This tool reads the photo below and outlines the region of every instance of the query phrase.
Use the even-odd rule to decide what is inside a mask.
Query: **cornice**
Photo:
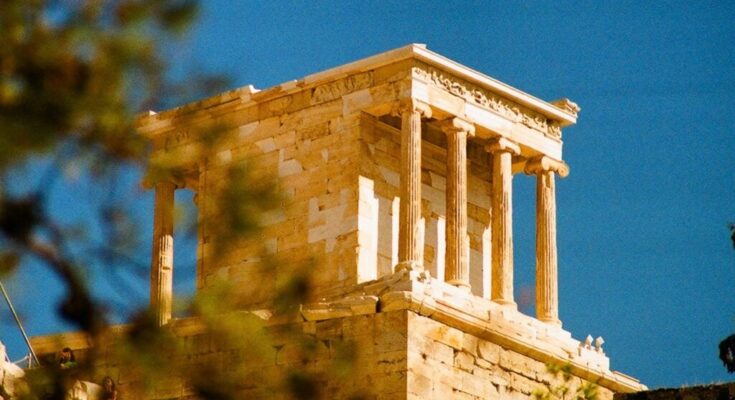
[[[561,139],[561,131],[559,122],[549,118],[545,115],[506,98],[478,85],[420,61],[413,69],[413,75],[425,83],[434,85],[468,102],[493,111],[509,120],[526,126],[554,139]]]

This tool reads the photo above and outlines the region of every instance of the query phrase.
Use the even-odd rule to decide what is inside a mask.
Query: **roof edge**
[[[562,127],[576,123],[578,107],[567,99],[563,102],[548,102],[540,99],[428,49],[425,44],[414,43],[391,50],[308,75],[296,81],[288,81],[263,90],[263,92],[269,92],[277,88],[282,88],[284,93],[340,76],[365,71],[412,58],[419,60],[427,64],[447,71],[472,83],[501,95],[507,98],[560,123]],[[218,101],[222,102],[243,96],[248,97],[260,91],[249,85],[234,89],[160,112],[157,117],[166,117],[173,112],[191,108],[196,105],[207,106],[215,106]],[[140,114],[137,119],[143,125],[147,119],[157,114],[149,111]],[[575,107],[567,107],[563,104],[573,104]]]

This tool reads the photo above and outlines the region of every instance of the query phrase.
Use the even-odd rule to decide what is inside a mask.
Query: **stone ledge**
[[[610,369],[609,359],[603,352],[573,338],[570,332],[523,314],[516,310],[473,295],[431,277],[428,272],[405,271],[368,282],[330,294],[331,298],[336,299],[349,294],[375,295],[380,297],[378,308],[381,313],[406,309],[464,331],[545,363],[571,364],[573,374],[617,392],[634,392],[647,389],[638,380]]]

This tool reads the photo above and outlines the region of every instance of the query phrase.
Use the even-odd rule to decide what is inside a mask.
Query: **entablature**
[[[504,137],[520,144],[523,155],[530,157],[542,155],[561,160],[561,129],[576,122],[579,107],[566,98],[550,104],[428,50],[424,45],[413,44],[282,84],[261,91],[250,85],[214,96],[204,100],[159,113],[149,112],[138,119],[139,131],[153,140],[155,149],[167,148],[183,141],[196,140],[197,133],[191,133],[219,124],[223,129],[296,112],[306,108],[337,101],[342,103],[343,114],[363,111],[379,117],[391,112],[394,102],[409,98],[424,102],[433,109],[435,121],[459,117],[476,126],[476,139]]]

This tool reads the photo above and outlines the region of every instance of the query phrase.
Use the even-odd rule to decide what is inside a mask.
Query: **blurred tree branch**
[[[59,305],[59,315],[90,336],[92,347],[72,373],[52,366],[28,372],[28,391],[19,398],[38,399],[63,399],[77,379],[100,379],[99,359],[125,368],[142,383],[141,393],[154,389],[158,382],[174,377],[183,380],[199,399],[234,399],[242,386],[245,364],[273,357],[275,349],[263,333],[262,320],[238,309],[238,295],[229,284],[212,285],[194,298],[189,308],[220,347],[236,353],[236,362],[224,369],[214,360],[188,365],[188,350],[175,339],[171,327],[157,327],[146,307],[133,313],[133,321],[113,339],[109,339],[109,320],[104,301],[91,292],[85,271],[92,265],[102,265],[115,271],[121,265],[140,273],[148,265],[138,257],[150,243],[140,243],[140,228],[113,186],[131,176],[173,177],[180,173],[174,164],[178,154],[171,153],[166,160],[151,159],[150,142],[135,131],[135,114],[181,102],[178,96],[200,97],[223,86],[222,77],[202,75],[181,85],[170,83],[168,44],[182,37],[198,10],[193,0],[95,0],[83,1],[10,0],[0,2],[0,145],[0,274],[8,274],[33,262],[42,264],[60,278],[67,292]],[[227,186],[212,188],[217,203],[206,226],[214,238],[217,250],[226,250],[232,241],[257,234],[261,216],[283,205],[275,184],[269,177],[255,177],[252,166],[242,163],[226,167]],[[309,275],[286,261],[264,256],[263,268],[292,270],[293,279],[277,283],[274,310],[286,314],[299,311],[292,305],[305,301],[310,294]],[[76,206],[98,210],[75,219],[53,208],[52,192],[67,190],[80,180],[89,184],[95,192]],[[279,389],[297,398],[317,398],[318,392],[313,374],[296,369],[287,371]],[[198,158],[205,161],[217,144],[222,128],[198,133],[201,143]],[[309,358],[314,346],[293,332],[305,358]],[[257,381],[269,388],[279,384],[264,372],[257,372]],[[137,181],[122,190],[138,191]]]

